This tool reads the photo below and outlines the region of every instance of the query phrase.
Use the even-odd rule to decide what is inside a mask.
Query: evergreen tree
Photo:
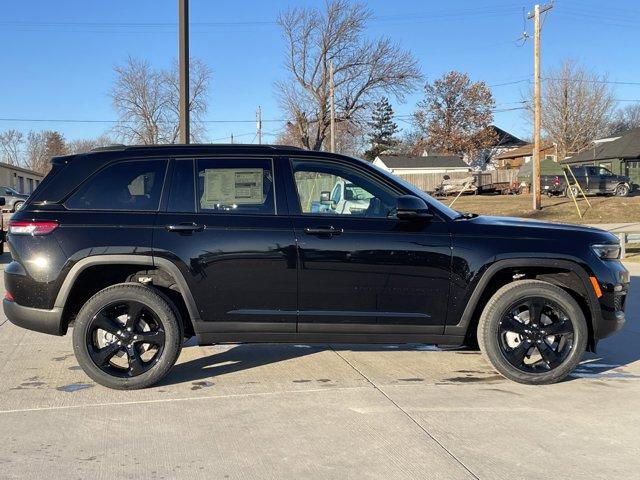
[[[398,125],[392,121],[394,113],[391,105],[385,96],[378,102],[374,103],[372,114],[372,121],[367,123],[370,129],[368,136],[371,148],[364,153],[365,158],[372,161],[380,154],[393,148],[400,142],[393,136],[398,132]]]

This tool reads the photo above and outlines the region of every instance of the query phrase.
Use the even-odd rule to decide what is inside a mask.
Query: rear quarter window
[[[65,205],[68,209],[90,210],[154,211],[158,209],[167,165],[167,161],[159,159],[145,160],[125,161],[112,164],[101,170],[83,183],[77,191],[70,196]]]

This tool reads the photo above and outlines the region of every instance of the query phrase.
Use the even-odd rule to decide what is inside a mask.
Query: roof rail
[[[90,152],[118,151],[131,149],[156,148],[188,147],[248,147],[268,149],[275,149],[307,150],[301,147],[288,145],[282,145],[262,144],[258,145],[254,144],[233,144],[211,143],[205,144],[163,144],[141,145],[133,145],[115,144],[91,149]]]
[[[123,144],[111,144],[111,145],[99,147],[96,147],[90,150],[90,152],[98,152],[103,151],[120,150],[125,149],[127,146]]]

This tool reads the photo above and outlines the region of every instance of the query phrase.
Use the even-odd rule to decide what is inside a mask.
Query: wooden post
[[[189,93],[189,37],[188,0],[179,0],[179,102],[179,138],[181,143],[186,144],[190,143]]]
[[[540,6],[535,4],[534,11],[534,140],[533,163],[533,210],[541,210],[541,189],[540,166],[540,149],[541,109],[540,84]]]
[[[551,3],[542,7],[536,3],[533,14],[528,15],[529,19],[533,18],[534,22],[534,141],[532,173],[533,175],[533,209],[537,210],[541,209],[541,191],[540,168],[541,144],[540,140],[541,126],[541,119],[540,58],[540,35],[541,31],[540,14],[549,10],[554,6]]]
[[[329,83],[330,107],[330,150],[332,153],[335,152],[335,115],[334,92],[334,73],[333,60],[330,63],[329,79]]]

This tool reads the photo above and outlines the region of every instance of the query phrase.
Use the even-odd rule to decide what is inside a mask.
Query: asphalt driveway
[[[506,381],[496,374],[478,353],[461,350],[441,350],[433,346],[269,345],[186,346],[173,372],[158,386],[143,391],[123,392],[106,389],[90,381],[76,364],[69,337],[57,338],[18,329],[0,316],[0,478],[143,478],[238,479],[269,478],[500,479],[529,478],[640,478],[640,265],[629,265],[634,276],[627,325],[622,333],[601,343],[597,355],[589,353],[570,380],[553,386],[529,387]]]

